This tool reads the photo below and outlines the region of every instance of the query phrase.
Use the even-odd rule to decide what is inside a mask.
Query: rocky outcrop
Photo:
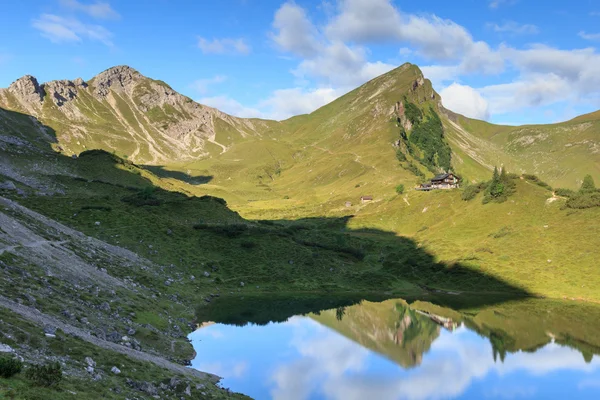
[[[90,143],[103,143],[102,149],[109,151],[121,151],[126,140],[131,151],[127,156],[133,161],[154,164],[192,159],[207,156],[209,143],[217,146],[223,152],[228,150],[227,145],[217,142],[217,132],[219,125],[237,131],[242,137],[259,135],[268,123],[260,121],[236,118],[209,107],[201,105],[175,91],[166,83],[145,77],[133,68],[121,65],[105,70],[86,83],[83,79],[52,81],[41,85],[34,77],[28,75],[16,81],[7,89],[0,89],[0,107],[28,114],[53,127],[60,146],[58,150],[70,155],[77,154],[85,150]]]
[[[94,92],[95,96],[101,99],[105,98],[109,94],[110,90],[121,91],[125,89],[130,88],[133,83],[143,77],[138,71],[128,66],[121,65],[113,67],[106,70],[97,75],[93,80]]]
[[[25,75],[14,82],[7,88],[8,93],[12,94],[25,110],[32,113],[40,107],[46,94],[42,85],[39,84],[36,78],[30,75]]]
[[[407,132],[411,130],[412,128],[412,124],[410,120],[406,117],[405,112],[405,106],[403,101],[400,101],[395,104],[394,111],[399,122],[402,126]]]
[[[61,80],[53,81],[43,84],[43,89],[56,105],[60,107],[66,103],[73,100],[77,97],[79,89],[86,89],[88,85],[80,77],[74,81],[66,80]]]

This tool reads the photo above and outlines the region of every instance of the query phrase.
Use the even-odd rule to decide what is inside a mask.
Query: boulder
[[[16,190],[17,188],[15,184],[11,181],[6,181],[2,183],[0,183],[0,189],[7,190]]]

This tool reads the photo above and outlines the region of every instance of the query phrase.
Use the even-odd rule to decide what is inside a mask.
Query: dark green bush
[[[402,164],[402,167],[417,176],[423,178],[425,177],[425,174],[419,170],[419,168],[411,162],[408,162],[406,165]]]
[[[235,224],[217,225],[213,225],[201,223],[193,225],[193,229],[198,230],[206,230],[216,234],[230,238],[238,237],[245,233],[248,229],[248,226],[245,224]]]
[[[398,149],[396,152],[396,159],[397,157],[398,161],[403,162],[407,161],[406,155],[404,153],[401,149]]]
[[[442,169],[447,172],[451,167],[451,151],[450,147],[444,138],[444,129],[441,120],[436,112],[431,108],[426,119],[413,127],[411,134],[409,138],[409,142],[421,150],[422,156],[420,160],[424,165],[433,170]]]
[[[568,208],[580,209],[591,208],[600,206],[600,192],[593,193],[588,193],[578,194],[568,199],[566,204]]]
[[[482,203],[486,204],[490,202],[494,202],[501,203],[507,200],[516,190],[516,185],[513,178],[510,177],[503,167],[499,173],[497,168],[495,168],[493,174],[492,180],[487,185]]]
[[[560,196],[570,198],[576,195],[576,192],[570,189],[558,188],[555,190],[555,194],[558,196]]]
[[[397,185],[395,189],[397,194],[403,194],[405,189],[405,186],[402,184],[398,184],[400,185]]]
[[[156,188],[151,186],[144,188],[140,190],[135,194],[123,197],[122,201],[136,207],[145,206],[160,206],[162,203],[162,201],[156,197]]]
[[[50,387],[58,385],[62,379],[62,369],[60,363],[55,362],[50,364],[42,365],[32,365],[25,370],[25,377],[30,380],[35,384],[39,386]]]
[[[581,193],[592,193],[596,192],[596,188],[594,180],[592,176],[590,175],[586,175],[583,181],[579,191]]]
[[[5,378],[9,378],[21,372],[23,366],[22,362],[16,359],[10,358],[0,358],[0,377]]]
[[[415,104],[410,102],[405,99],[405,114],[407,118],[411,123],[413,126],[417,124],[421,121],[423,117],[423,113],[421,109],[416,105]]]
[[[553,190],[551,186],[537,177],[536,175],[528,174],[522,174],[523,178],[536,184],[549,190]]]
[[[88,210],[110,211],[112,210],[112,208],[107,206],[100,206],[91,205],[87,206],[83,206],[81,207],[81,211]]]
[[[600,207],[600,191],[597,190],[593,179],[591,175],[587,175],[584,179],[579,191],[575,192],[561,189],[561,193],[567,197],[566,207],[576,209],[583,209],[587,208]]]
[[[461,195],[462,200],[467,201],[474,199],[481,190],[480,185],[469,185],[464,188],[464,189]]]
[[[255,247],[256,247],[256,243],[248,240],[245,240],[240,243],[240,246],[245,249],[251,249]]]

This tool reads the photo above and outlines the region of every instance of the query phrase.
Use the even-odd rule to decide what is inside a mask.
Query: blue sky
[[[500,123],[536,123],[560,121],[600,108],[600,25],[600,4],[594,0],[553,1],[505,0],[406,1],[402,0],[224,0],[220,1],[116,0],[21,0],[17,2],[5,1],[0,29],[0,86],[5,87],[24,74],[35,75],[41,82],[56,79],[90,78],[113,65],[128,64],[151,78],[164,80],[177,90],[200,102],[239,116],[254,116],[280,119],[311,111],[370,79],[407,61],[419,65],[441,95],[445,106],[470,116]]]

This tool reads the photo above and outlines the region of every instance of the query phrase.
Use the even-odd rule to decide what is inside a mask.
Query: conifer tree
[[[596,191],[596,188],[595,183],[592,176],[587,174],[584,178],[583,182],[580,189],[580,193],[592,193]]]

